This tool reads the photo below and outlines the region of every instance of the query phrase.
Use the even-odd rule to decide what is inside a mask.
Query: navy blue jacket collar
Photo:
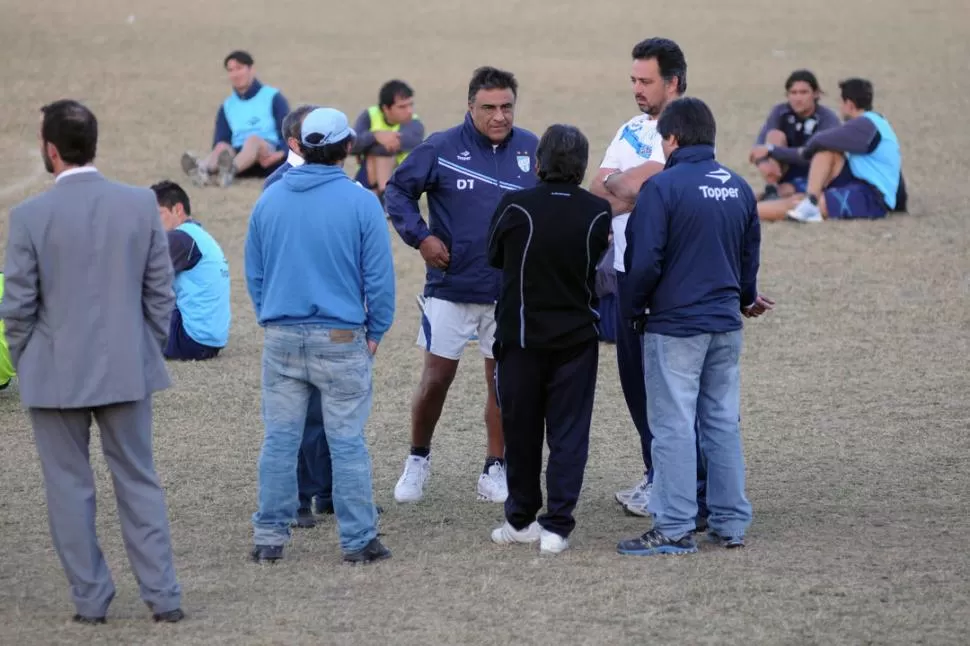
[[[233,92],[243,100],[248,100],[253,98],[262,88],[262,84],[258,79],[254,79],[250,87],[246,91],[245,93],[241,94],[233,88]]]
[[[462,127],[465,132],[481,145],[489,147],[496,145],[493,141],[477,129],[472,119],[470,112],[466,112]],[[514,126],[505,140],[497,145],[500,147],[507,145],[514,135],[515,129]]]
[[[676,149],[670,156],[665,164],[665,168],[670,168],[679,163],[693,163],[715,159],[715,155],[713,146],[705,145],[693,145]]]

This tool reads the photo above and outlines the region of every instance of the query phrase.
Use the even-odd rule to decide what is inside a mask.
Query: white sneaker
[[[648,490],[651,486],[648,477],[645,473],[643,479],[631,488],[615,492],[615,500],[620,504],[625,506],[630,500],[639,495],[642,496],[643,492]]]
[[[540,534],[540,553],[545,554],[558,554],[566,550],[569,546],[568,540],[557,534],[543,529]]]
[[[504,503],[508,497],[508,490],[506,474],[504,467],[499,464],[493,464],[488,469],[487,473],[482,473],[479,478],[477,486],[478,499],[490,502],[499,503]]]
[[[501,545],[509,545],[515,543],[526,544],[533,543],[540,540],[541,528],[535,521],[525,529],[521,530],[517,530],[506,521],[503,525],[499,526],[491,532],[491,540],[495,543]]]
[[[823,217],[820,208],[814,204],[806,197],[794,208],[787,211],[787,218],[804,223],[814,223],[823,221]]]
[[[645,479],[641,484],[637,491],[627,501],[623,506],[626,514],[631,515],[645,517],[651,517],[648,507],[652,493],[652,483],[647,483]]]
[[[395,500],[400,503],[417,502],[423,497],[423,487],[430,474],[430,457],[424,457],[409,455],[405,463],[404,470],[395,487],[394,494]]]

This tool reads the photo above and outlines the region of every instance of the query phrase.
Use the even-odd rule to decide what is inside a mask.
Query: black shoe
[[[176,623],[185,618],[185,614],[179,607],[177,609],[161,613],[157,613],[153,615],[153,619],[155,622]]]
[[[769,201],[777,199],[780,197],[779,194],[778,189],[776,185],[767,185],[763,193],[760,197],[758,201]]]
[[[296,518],[292,524],[296,527],[306,529],[315,527],[316,521],[310,508],[308,507],[298,509]]]
[[[106,624],[106,619],[104,616],[100,617],[87,617],[76,613],[73,617],[73,622],[81,624],[90,625]]]
[[[391,551],[382,545],[382,543],[376,538],[370,541],[362,550],[349,554],[345,554],[343,558],[344,562],[356,564],[366,564],[386,559],[391,557]]]
[[[283,558],[283,546],[281,545],[272,546],[264,545],[256,545],[251,553],[252,560],[258,563],[266,562],[273,563]]]
[[[695,529],[690,533],[695,534],[701,534],[708,530],[708,520],[707,516],[698,516],[695,520]]]
[[[732,549],[743,548],[745,544],[743,536],[725,536],[721,535],[714,530],[710,530],[707,535],[708,540],[717,544],[727,549]]]

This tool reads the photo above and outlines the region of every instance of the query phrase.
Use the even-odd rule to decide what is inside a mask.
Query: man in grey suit
[[[79,623],[102,624],[116,590],[95,533],[95,483],[89,459],[91,417],[97,421],[106,462],[112,474],[125,547],[143,598],[157,621],[176,622],[183,618],[180,587],[176,579],[164,493],[153,464],[151,394],[171,385],[162,354],[174,305],[173,270],[153,191],[108,181],[92,166],[97,144],[97,119],[84,105],[63,99],[42,108],[41,154],[56,183],[51,189],[18,205],[11,212],[5,264],[5,289],[0,309],[13,362],[18,372],[22,404],[28,407],[45,484],[49,522],[53,543],[67,575]]]

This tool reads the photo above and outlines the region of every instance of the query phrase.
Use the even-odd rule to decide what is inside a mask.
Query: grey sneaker
[[[219,184],[224,188],[230,186],[234,179],[236,171],[233,162],[233,154],[227,149],[223,149],[220,153],[217,160],[217,170],[219,177]]]
[[[181,158],[181,168],[189,177],[194,185],[199,187],[203,187],[207,184],[209,179],[208,174],[200,162],[197,156],[189,152],[184,152]]]

